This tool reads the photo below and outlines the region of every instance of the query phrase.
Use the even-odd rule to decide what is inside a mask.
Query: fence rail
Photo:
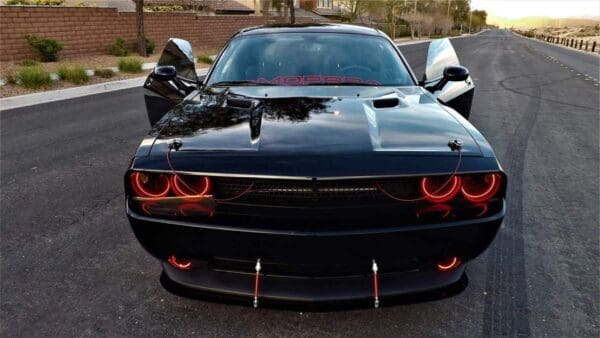
[[[544,41],[554,44],[562,45],[570,48],[587,51],[594,53],[600,53],[600,45],[595,41],[585,41],[582,39],[570,38],[547,35],[542,34],[538,35],[532,34],[528,32],[514,31],[518,34],[528,37],[533,38]]]

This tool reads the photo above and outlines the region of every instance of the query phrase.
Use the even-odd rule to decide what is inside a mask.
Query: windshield
[[[410,86],[414,85],[408,71],[390,42],[381,37],[352,34],[289,33],[270,35],[258,35],[242,36],[232,40],[215,66],[207,85],[254,85],[258,84],[273,85],[356,85],[389,86]]]

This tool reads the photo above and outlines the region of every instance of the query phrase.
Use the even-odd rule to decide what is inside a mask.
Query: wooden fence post
[[[586,52],[588,49],[588,47],[589,41],[586,41],[585,48]]]
[[[592,52],[595,52],[596,45],[596,41],[593,41],[592,46]]]

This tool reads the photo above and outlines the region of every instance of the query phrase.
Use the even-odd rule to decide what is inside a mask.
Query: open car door
[[[146,107],[149,121],[152,126],[172,108],[200,86],[200,80],[196,73],[193,53],[191,45],[188,41],[171,37],[167,43],[155,68],[145,81],[144,86],[144,94]]]
[[[474,93],[474,84],[466,68],[460,66],[458,58],[454,49],[448,39],[439,39],[431,42],[429,46],[425,73],[422,85],[427,89],[442,103],[454,109],[467,119],[469,117]]]

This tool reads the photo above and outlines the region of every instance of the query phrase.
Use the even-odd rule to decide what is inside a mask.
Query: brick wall
[[[39,7],[0,6],[0,61],[7,61],[31,58],[35,55],[22,36],[29,34],[57,39],[64,45],[60,55],[64,58],[89,55],[107,54],[110,46],[117,37],[121,37],[133,46],[136,40],[135,13],[121,12],[111,8]],[[262,18],[255,16],[197,16],[192,13],[161,13],[145,13],[145,30],[146,36],[156,42],[158,53],[169,37],[177,37],[189,40],[196,49],[213,49],[222,47],[229,37],[238,30],[244,27],[262,24]]]

